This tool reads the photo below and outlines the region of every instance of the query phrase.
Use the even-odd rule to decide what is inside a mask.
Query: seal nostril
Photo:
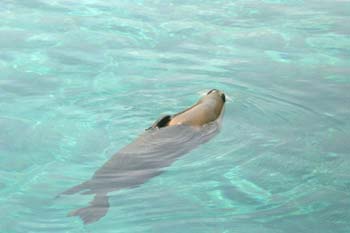
[[[226,100],[225,94],[221,94],[221,97],[224,103]]]

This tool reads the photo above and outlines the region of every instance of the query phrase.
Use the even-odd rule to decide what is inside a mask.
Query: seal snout
[[[223,102],[225,103],[226,99],[226,97],[224,93],[222,93],[221,96]]]

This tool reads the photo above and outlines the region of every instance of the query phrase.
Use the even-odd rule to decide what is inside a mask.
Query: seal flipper
[[[171,115],[167,115],[160,118],[160,119],[155,122],[152,126],[147,129],[148,130],[154,128],[159,128],[166,127],[170,121],[171,121],[172,117]]]
[[[80,184],[72,187],[73,188],[70,188],[67,190],[61,193],[60,195],[69,195],[77,193],[83,190],[85,190],[89,188],[88,183],[88,181],[85,182]]]
[[[90,203],[90,205],[84,208],[78,209],[70,213],[69,216],[78,216],[83,220],[84,224],[89,224],[97,221],[104,216],[105,216],[109,208],[108,196],[105,194],[96,194],[94,198]]]

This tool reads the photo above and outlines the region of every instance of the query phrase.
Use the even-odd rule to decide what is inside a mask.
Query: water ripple
[[[288,0],[238,1],[161,1],[157,0],[104,2],[92,0],[77,1],[65,0],[46,1],[38,0],[4,0],[0,6],[2,21],[0,28],[0,232],[24,232],[265,232],[349,232],[350,185],[349,180],[349,84],[349,3],[345,1]],[[176,113],[195,103],[202,93],[213,88],[222,89],[231,99],[227,101],[222,131],[211,141],[179,159],[161,175],[137,188],[111,193],[110,213],[100,221],[84,227],[79,219],[65,217],[69,210],[86,205],[92,198],[87,195],[78,195],[67,198],[54,198],[64,189],[87,179],[118,150],[131,142],[162,115]],[[182,134],[177,139],[185,140]]]

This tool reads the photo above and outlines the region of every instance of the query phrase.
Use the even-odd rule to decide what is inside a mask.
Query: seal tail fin
[[[90,203],[90,205],[84,208],[78,209],[70,213],[69,216],[78,216],[83,220],[84,224],[89,224],[97,221],[104,216],[105,216],[109,208],[108,196],[104,194],[96,194],[94,198]]]

